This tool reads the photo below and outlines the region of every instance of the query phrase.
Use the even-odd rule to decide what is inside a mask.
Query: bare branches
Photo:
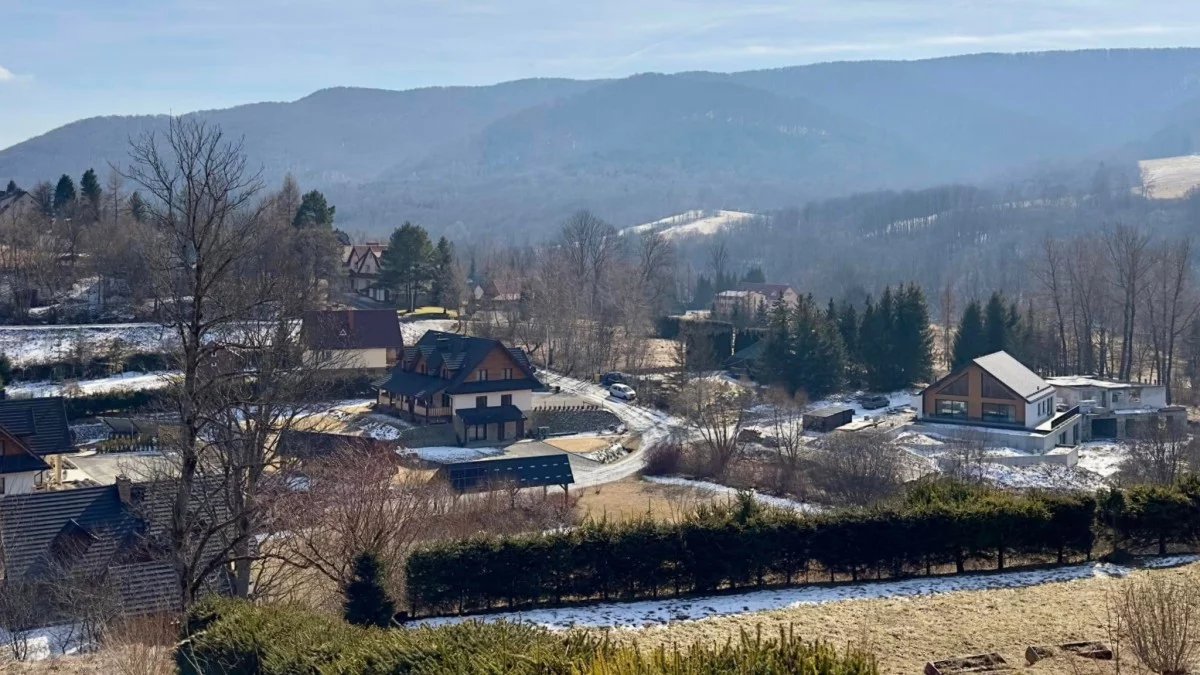
[[[1194,579],[1183,579],[1160,576],[1147,576],[1128,580],[1116,598],[1116,613],[1127,637],[1129,648],[1141,663],[1153,672],[1165,675],[1182,675],[1189,672],[1198,653],[1197,633],[1200,628],[1200,596]]]

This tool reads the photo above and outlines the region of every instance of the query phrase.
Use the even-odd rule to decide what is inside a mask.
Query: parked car
[[[887,396],[880,394],[869,394],[861,396],[859,401],[863,408],[870,410],[886,407],[891,403]]]
[[[600,381],[601,385],[606,386],[606,387],[617,383],[623,383],[628,384],[632,378],[628,375],[615,370],[602,374]]]
[[[619,383],[614,383],[609,388],[609,393],[613,396],[628,401],[636,400],[636,393],[633,388],[625,384]]]

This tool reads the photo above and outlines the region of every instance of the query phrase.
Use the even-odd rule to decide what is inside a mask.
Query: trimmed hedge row
[[[743,634],[741,641],[722,645],[696,644],[686,648],[643,652],[633,645],[619,645],[578,631],[558,634],[526,624],[469,622],[447,627],[392,630],[355,627],[331,617],[278,607],[261,607],[230,600],[209,600],[192,609],[175,659],[182,675],[254,675],[330,674],[489,675],[500,673],[519,675],[694,675],[717,673],[752,673],[763,675],[878,675],[874,657],[857,651],[839,655],[829,644],[806,642],[789,629],[770,639]]]
[[[497,538],[487,537],[434,543],[411,554],[407,568],[407,591],[413,612],[427,614],[481,610],[499,606],[526,607],[614,597],[630,599],[763,585],[769,581],[790,583],[816,565],[831,575],[901,577],[953,563],[959,573],[969,565],[990,564],[1002,570],[1009,556],[1053,556],[1060,564],[1070,556],[1091,556],[1096,500],[1090,495],[1069,496],[1041,494],[1020,496],[988,491],[950,500],[943,496],[880,510],[850,510],[807,517],[760,506],[746,494],[729,506],[704,508],[693,518],[680,523],[658,523],[648,520],[626,523],[592,522],[564,533]]]
[[[105,415],[117,415],[160,410],[170,403],[165,392],[157,390],[141,390],[137,391],[117,391],[108,393],[64,398],[68,420],[74,420]]]

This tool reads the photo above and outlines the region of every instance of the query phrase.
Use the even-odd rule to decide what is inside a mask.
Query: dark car
[[[632,379],[629,375],[616,371],[613,371],[602,374],[600,381],[601,385],[608,387],[614,384],[620,383],[629,384]]]
[[[891,403],[887,396],[880,394],[870,394],[860,397],[859,401],[863,408],[870,410],[886,407]]]

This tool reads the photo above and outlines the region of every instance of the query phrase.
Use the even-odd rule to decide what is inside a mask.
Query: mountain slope
[[[1172,49],[974,55],[921,61],[834,63],[728,74],[701,72],[639,76],[613,81],[527,80],[490,86],[410,90],[329,89],[290,103],[264,103],[196,114],[246,139],[246,149],[271,183],[292,171],[306,188],[322,188],[338,207],[339,223],[350,229],[383,232],[408,218],[440,230],[537,238],[576,208],[589,208],[623,226],[689,210],[726,208],[754,212],[865,189],[918,187],[936,182],[1006,180],[1026,176],[1033,165],[1050,171],[1086,160],[1129,160],[1191,152],[1200,137],[1196,101],[1200,100],[1200,49]],[[0,183],[14,177],[20,185],[125,160],[129,136],[166,125],[164,116],[85,119],[0,152]]]

